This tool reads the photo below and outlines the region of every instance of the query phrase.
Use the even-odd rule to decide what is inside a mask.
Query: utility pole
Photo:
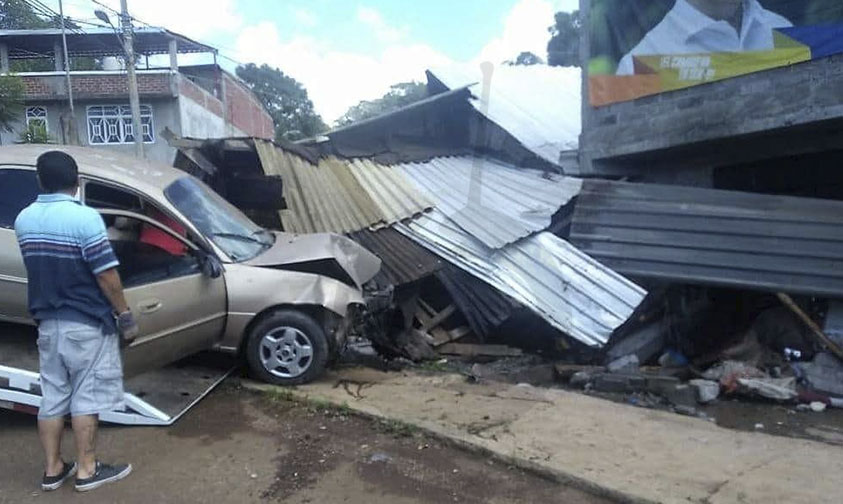
[[[59,9],[64,59],[64,67],[66,79],[70,116],[68,127],[69,144],[78,144],[78,138],[76,135],[76,121],[70,70],[70,63],[66,38],[65,19],[63,12],[63,1],[59,0]]]
[[[132,128],[134,140],[136,157],[140,159],[144,159],[144,153],[143,134],[140,113],[140,107],[136,75],[135,70],[135,61],[133,43],[133,33],[131,21],[128,11],[127,4],[127,0],[121,0],[121,25],[123,33],[124,43],[124,49],[126,57],[126,64],[131,112],[132,116]]]

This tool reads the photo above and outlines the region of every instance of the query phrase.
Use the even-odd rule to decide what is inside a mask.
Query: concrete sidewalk
[[[469,385],[462,376],[441,374],[383,373],[367,369],[351,369],[332,374],[317,383],[292,389],[296,397],[327,401],[371,415],[410,423],[463,444],[482,449],[523,466],[537,469],[600,494],[631,502],[700,503],[840,503],[840,476],[843,472],[843,449],[823,443],[724,429],[706,421],[659,411],[636,408],[565,391],[491,383]]]

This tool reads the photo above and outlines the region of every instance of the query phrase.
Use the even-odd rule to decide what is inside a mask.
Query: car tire
[[[322,326],[309,315],[295,310],[278,310],[264,317],[256,323],[249,333],[246,349],[246,359],[253,378],[272,384],[290,386],[308,383],[321,376],[325,370],[329,356],[328,339]]]

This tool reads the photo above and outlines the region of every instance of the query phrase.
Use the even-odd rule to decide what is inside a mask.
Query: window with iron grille
[[[133,130],[130,105],[101,105],[99,106],[88,106],[87,111],[88,144],[97,145],[129,144],[135,142]],[[154,132],[152,107],[148,105],[140,105],[141,124],[144,143],[154,143]]]
[[[40,106],[32,106],[30,107],[26,107],[25,111],[26,125],[28,128],[34,125],[44,130],[45,132],[48,131],[48,126],[47,111],[46,107]]]

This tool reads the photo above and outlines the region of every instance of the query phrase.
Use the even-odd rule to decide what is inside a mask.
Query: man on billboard
[[[616,72],[617,75],[631,75],[635,73],[633,56],[644,55],[665,55],[773,50],[774,46],[773,29],[793,26],[788,19],[762,7],[758,0],[677,0],[674,6],[659,24],[649,31],[639,44],[621,59]]]

